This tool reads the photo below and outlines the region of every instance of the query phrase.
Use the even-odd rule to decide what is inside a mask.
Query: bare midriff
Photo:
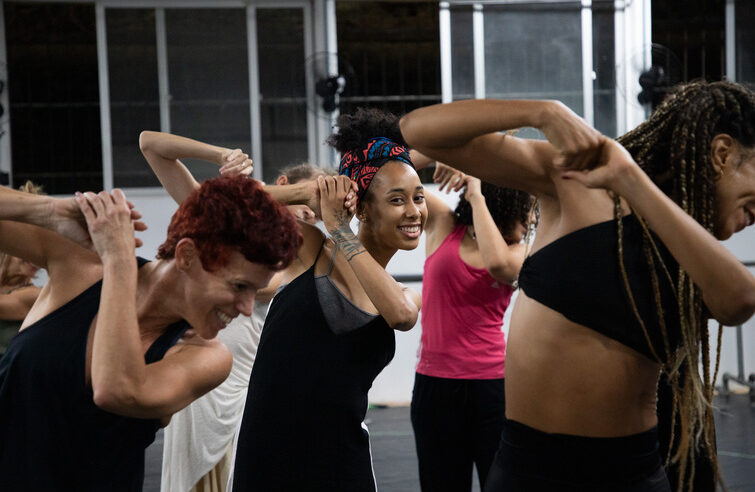
[[[521,290],[512,315],[506,354],[506,417],[544,432],[596,437],[621,437],[646,431],[657,425],[656,408],[656,393],[659,365],[620,343],[584,326],[571,322],[559,313],[527,297]]]

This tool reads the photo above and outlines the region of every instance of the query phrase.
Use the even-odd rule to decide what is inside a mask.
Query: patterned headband
[[[395,160],[403,162],[413,167],[408,149],[385,137],[378,137],[369,140],[365,148],[358,150],[353,150],[343,154],[340,162],[339,175],[345,175],[357,183],[358,187],[357,196],[357,202],[362,199],[376,173],[386,162]]]

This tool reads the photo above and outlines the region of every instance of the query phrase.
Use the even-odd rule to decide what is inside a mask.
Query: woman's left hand
[[[466,200],[470,202],[473,198],[482,196],[481,185],[481,181],[477,178],[469,175],[465,175],[461,184],[466,188],[464,194]]]
[[[356,195],[355,183],[346,176],[321,176],[317,178],[317,182],[319,189],[321,217],[326,228],[331,234],[335,231],[349,226],[352,217],[354,213],[353,206],[351,207],[346,205],[347,199],[350,195]]]
[[[638,166],[626,149],[617,142],[611,139],[605,139],[597,165],[593,168],[582,170],[566,165],[561,175],[562,179],[572,179],[579,182],[589,188],[603,188],[623,195],[623,190],[626,186],[632,171],[636,170]]]

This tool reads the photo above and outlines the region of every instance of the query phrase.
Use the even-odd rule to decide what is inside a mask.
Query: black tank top
[[[144,468],[144,450],[153,441],[160,424],[159,420],[123,417],[100,409],[94,404],[92,389],[85,382],[86,346],[90,325],[99,308],[102,281],[100,280],[69,302],[22,331],[12,339],[6,353],[0,361],[0,491],[40,490],[51,491],[142,491]],[[152,345],[145,354],[145,363],[159,361],[168,349],[181,337],[188,326],[182,321],[170,326]],[[148,261],[138,258],[139,267]]]
[[[519,275],[519,287],[531,298],[560,313],[568,319],[594,330],[631,348],[650,359],[655,360],[630,302],[621,273],[618,254],[618,225],[614,219],[582,228],[553,241],[525,259]],[[644,322],[657,355],[663,360],[665,351],[650,270],[643,248],[643,230],[636,216],[632,214],[622,218],[623,230],[623,261],[637,310]],[[668,331],[672,350],[679,342],[679,313],[673,287],[670,283],[657,258],[655,258],[655,268],[658,279],[663,318]],[[657,236],[651,233],[654,241],[673,281],[677,278],[679,265]]]
[[[355,492],[375,490],[367,429],[363,424],[368,404],[367,393],[374,379],[391,360],[395,350],[394,332],[381,316],[372,317],[365,325],[346,332],[330,326],[323,313],[330,305],[320,305],[313,266],[277,294],[268,312],[251,376],[244,414],[239,434],[233,482],[233,491],[344,491]]]

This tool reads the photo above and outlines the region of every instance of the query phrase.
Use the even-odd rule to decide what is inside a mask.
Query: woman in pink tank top
[[[493,186],[441,164],[437,164],[434,180],[450,190],[466,188],[455,211],[439,197],[426,192],[426,202],[429,212],[426,227],[426,260],[424,268],[421,346],[415,380],[411,412],[419,463],[420,481],[423,491],[470,491],[472,484],[472,472],[475,465],[482,486],[495,454],[504,421],[504,375],[505,341],[502,329],[503,318],[514,290],[514,284],[525,256],[524,239],[533,201],[527,193]],[[413,155],[414,162],[423,165],[423,158]]]

